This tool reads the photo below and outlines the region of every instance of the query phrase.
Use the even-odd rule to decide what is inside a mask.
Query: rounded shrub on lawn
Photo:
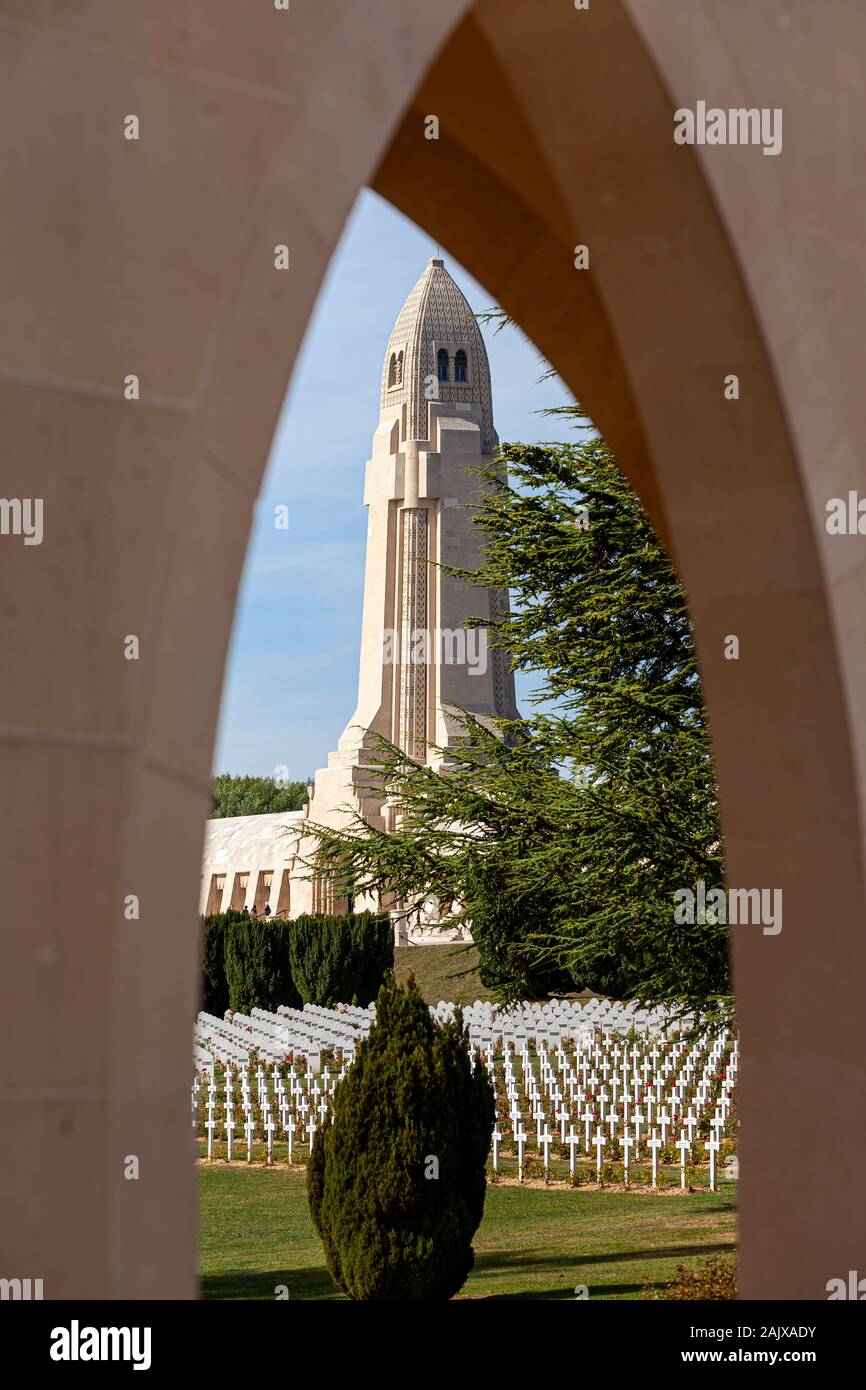
[[[472,1063],[462,1017],[437,1026],[412,977],[403,989],[389,975],[378,994],[376,1021],[336,1093],[331,1114],[315,1137],[307,1178],[312,1219],[322,1239],[328,1268],[340,1288],[353,1300],[448,1300],[460,1289],[473,1265],[472,1238],[483,1215],[486,1164],[495,1114],[494,1094],[483,1065]]]

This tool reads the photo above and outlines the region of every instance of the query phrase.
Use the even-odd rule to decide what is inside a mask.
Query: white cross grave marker
[[[659,1151],[663,1146],[662,1141],[654,1130],[652,1137],[647,1140],[647,1145],[652,1151],[652,1179],[651,1184],[654,1189],[658,1186],[658,1155]]]
[[[680,1150],[681,1184],[681,1188],[685,1189],[686,1185],[686,1154],[691,1147],[691,1143],[685,1136],[685,1132],[682,1130],[680,1139],[676,1142],[675,1147]]]
[[[545,1124],[543,1135],[541,1137],[541,1142],[544,1152],[544,1157],[543,1161],[545,1174],[547,1177],[549,1170],[549,1155],[550,1145],[552,1141],[552,1136],[547,1125]]]
[[[273,1160],[273,1135],[276,1129],[276,1124],[270,1111],[268,1110],[264,1126],[266,1132],[267,1142],[267,1161],[269,1165]]]
[[[603,1151],[606,1145],[607,1141],[601,1129],[598,1129],[592,1143],[596,1147],[597,1155],[597,1178],[600,1183],[603,1157]]]
[[[705,1141],[705,1147],[708,1151],[710,1156],[710,1191],[716,1191],[716,1156],[720,1147],[720,1143],[717,1137],[709,1140]]]
[[[626,1184],[628,1184],[629,1164],[629,1149],[634,1146],[636,1141],[625,1131],[621,1140],[624,1159],[624,1179]]]

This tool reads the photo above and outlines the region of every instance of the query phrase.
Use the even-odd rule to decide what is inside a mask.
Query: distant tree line
[[[232,910],[203,918],[202,977],[203,1009],[219,1017],[229,1008],[248,1014],[254,1006],[274,1011],[280,1005],[299,1007],[307,1002],[329,1007],[340,1002],[366,1005],[375,998],[386,972],[394,963],[393,931],[389,916],[366,913],[340,916],[304,915],[290,921],[254,918],[243,912]]]
[[[307,781],[281,782],[272,777],[258,776],[246,776],[223,773],[214,777],[212,787],[212,804],[211,817],[218,818],[256,815],[270,813],[300,811],[308,800]]]

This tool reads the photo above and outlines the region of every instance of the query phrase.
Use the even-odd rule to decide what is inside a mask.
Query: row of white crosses
[[[717,1157],[728,1119],[737,1070],[737,1040],[685,1031],[693,1020],[675,1021],[663,1011],[639,1011],[630,1006],[593,1000],[584,1007],[572,1001],[520,1005],[507,1010],[483,1002],[463,1012],[476,1049],[505,1097],[521,1181],[528,1136],[518,1102],[521,1091],[529,1102],[536,1146],[548,1172],[552,1144],[568,1146],[570,1173],[574,1173],[578,1153],[593,1159],[600,1178],[606,1148],[614,1140],[621,1147],[626,1180],[633,1152],[643,1140],[652,1155],[652,1185],[658,1182],[659,1153],[671,1140],[680,1153],[681,1183],[685,1187],[687,1159],[703,1129],[710,1137],[702,1142],[709,1156],[711,1189],[717,1186]],[[327,1114],[338,1072],[321,1071],[322,1051],[331,1051],[342,1074],[375,1018],[375,1007],[341,1006],[334,1010],[308,1005],[302,1011],[282,1006],[276,1013],[254,1008],[249,1015],[199,1015],[195,1035],[196,1077],[192,1087],[193,1124],[197,1123],[204,1081],[208,1080],[208,1156],[212,1158],[217,1094],[216,1065],[223,1067],[226,1084],[226,1140],[231,1157],[236,1129],[246,1134],[248,1160],[252,1157],[254,1132],[248,1070],[254,1055],[256,1092],[271,1162],[275,1135],[282,1128],[291,1160],[295,1133],[305,1134],[310,1150],[318,1126]],[[235,1124],[234,1079],[240,1084],[244,1125]],[[493,1167],[498,1168],[503,1137],[497,1125],[493,1137]],[[454,1014],[454,1005],[441,1003],[430,1011],[440,1022]],[[724,1067],[720,1092],[709,1115],[709,1098],[720,1067]],[[307,1073],[286,1066],[290,1058],[305,1060]],[[502,1083],[497,1077],[493,1061],[502,1047]],[[678,1139],[673,1140],[675,1115],[680,1117]]]
[[[327,1114],[334,1087],[352,1060],[359,1040],[365,1037],[375,1017],[374,1010],[345,1005],[333,1011],[307,1004],[303,1010],[281,1007],[275,1014],[255,1007],[249,1015],[228,1011],[224,1019],[202,1012],[197,1019],[194,1037],[195,1078],[192,1089],[193,1127],[198,1125],[205,1081],[208,1085],[206,1130],[208,1158],[213,1157],[216,1132],[224,1127],[228,1158],[233,1159],[235,1134],[246,1134],[248,1162],[252,1160],[256,1130],[250,1077],[254,1075],[257,1104],[260,1110],[269,1163],[273,1160],[275,1136],[282,1130],[291,1164],[296,1135],[301,1133],[310,1153],[316,1133]],[[322,1053],[329,1049],[336,1059],[337,1071],[322,1070]],[[224,1094],[225,1120],[221,1123],[214,1115]],[[240,1112],[235,1107],[235,1085],[240,1087]],[[299,1072],[292,1062],[301,1058],[306,1067]],[[217,1066],[223,1070],[222,1085],[218,1085]]]
[[[703,1142],[710,1158],[710,1189],[717,1188],[717,1156],[726,1126],[736,1079],[738,1048],[726,1033],[712,1039],[701,1033],[692,1040],[653,1039],[651,1048],[587,1039],[567,1051],[561,1040],[552,1055],[545,1040],[537,1043],[534,1057],[526,1040],[504,1042],[501,1085],[518,1160],[518,1178],[522,1181],[527,1135],[519,1102],[521,1090],[529,1102],[537,1149],[542,1153],[545,1172],[549,1171],[550,1148],[557,1128],[559,1142],[569,1149],[569,1172],[574,1175],[577,1151],[595,1159],[597,1177],[601,1176],[605,1149],[613,1139],[620,1145],[627,1182],[632,1153],[643,1139],[651,1154],[653,1187],[658,1185],[659,1154],[674,1131],[674,1116],[680,1116],[679,1137],[673,1141],[680,1154],[681,1185],[685,1188],[687,1163],[701,1129],[706,1128],[710,1137]],[[725,1062],[720,1091],[710,1116],[707,1109],[714,1079]],[[497,1169],[503,1136],[497,1124],[493,1138],[493,1167]],[[490,1043],[482,1055],[495,1081],[494,1050]]]
[[[554,1045],[559,1041],[580,1041],[587,1033],[657,1035],[665,1031],[687,1031],[695,1021],[690,1017],[677,1021],[671,1012],[662,1008],[643,1010],[632,1004],[593,999],[584,1004],[569,1000],[552,1000],[543,1004],[526,1002],[505,1008],[482,1000],[463,1007],[462,1014],[472,1043],[483,1050],[486,1046],[507,1039],[546,1040]],[[456,1005],[440,1001],[431,1011],[440,1023],[454,1016]]]
[[[194,1032],[194,1047],[211,1054],[215,1062],[241,1065],[252,1051],[267,1064],[282,1064],[289,1055],[300,1054],[314,1059],[326,1050],[355,1050],[359,1040],[367,1034],[375,1016],[371,1009],[364,1010],[349,1006],[336,1010],[327,1010],[307,1004],[302,1011],[281,1006],[275,1014],[255,1007],[249,1015],[229,1011],[223,1019],[202,1011],[198,1016]]]
[[[252,1162],[256,1135],[260,1129],[265,1137],[268,1164],[274,1161],[275,1138],[281,1130],[287,1146],[287,1158],[291,1165],[296,1137],[300,1134],[310,1153],[316,1133],[328,1114],[334,1089],[354,1058],[349,1051],[337,1057],[334,1069],[315,1070],[307,1063],[306,1068],[266,1066],[260,1061],[239,1066],[226,1062],[220,1078],[216,1070],[195,1075],[192,1091],[193,1127],[196,1132],[204,1108],[207,1114],[203,1127],[207,1137],[207,1158],[213,1159],[215,1138],[220,1129],[224,1130],[227,1160],[235,1157],[235,1135],[245,1134],[247,1162]],[[254,1112],[254,1099],[262,1118],[257,1125]],[[224,1110],[224,1119],[217,1119],[216,1109]]]
[[[194,1038],[197,1067],[210,1055],[214,1062],[240,1065],[253,1049],[264,1062],[282,1062],[289,1053],[313,1057],[325,1050],[355,1049],[375,1020],[375,1008],[344,1005],[331,1009],[307,1004],[302,1011],[282,1005],[275,1013],[254,1007],[249,1015],[229,1011],[223,1019],[203,1012],[198,1015]],[[525,1004],[506,1009],[482,1001],[467,1007],[463,1014],[472,1042],[481,1049],[509,1039],[518,1045],[523,1040],[555,1046],[563,1042],[577,1042],[600,1034],[614,1036],[628,1031],[654,1034],[677,1026],[663,1010],[641,1011],[630,1005],[594,1000],[583,1006],[574,1001],[554,1001],[544,1004]],[[439,1022],[454,1015],[455,1006],[441,1002],[430,1011]]]

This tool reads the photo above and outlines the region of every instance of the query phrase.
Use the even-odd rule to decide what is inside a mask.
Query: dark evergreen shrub
[[[388,915],[364,914],[341,916],[305,915],[290,923],[291,975],[301,1001],[326,1006],[357,1000],[364,1007],[375,998],[387,970],[393,966],[393,930]]]
[[[229,1006],[229,993],[226,975],[225,948],[227,928],[232,924],[246,919],[247,913],[232,909],[226,912],[211,914],[203,919],[202,930],[202,1009],[221,1017]]]
[[[268,1002],[260,1006],[275,1011],[281,1005],[297,1008],[302,1002],[293,980],[291,968],[291,923],[283,920],[263,922],[265,938],[265,985],[263,993]]]
[[[259,992],[256,986],[256,976],[257,962],[253,959],[258,943],[258,923],[245,916],[242,920],[234,922],[226,929],[225,946],[225,966],[230,1008],[248,1014],[251,1008],[260,1005]]]
[[[291,927],[284,920],[253,919],[244,911],[231,910],[224,914],[215,914],[205,919],[203,926],[203,1007],[209,1012],[221,1016],[228,1007],[248,1014],[254,1006],[276,1011],[279,1005],[297,1006],[301,1001],[292,981],[290,958]]]
[[[311,1215],[323,1242],[327,1266],[339,1287],[353,1300],[448,1300],[461,1288],[473,1265],[472,1238],[483,1215],[486,1162],[495,1115],[494,1093],[482,1064],[472,1064],[462,1017],[441,1027],[435,1023],[412,977],[402,990],[389,974],[377,997],[377,1019],[335,1095],[332,1112],[315,1137],[307,1178]]]
[[[203,919],[202,936],[202,1009],[217,1016],[222,1016],[228,1007],[228,991],[225,974],[225,922],[221,914],[214,914]]]

